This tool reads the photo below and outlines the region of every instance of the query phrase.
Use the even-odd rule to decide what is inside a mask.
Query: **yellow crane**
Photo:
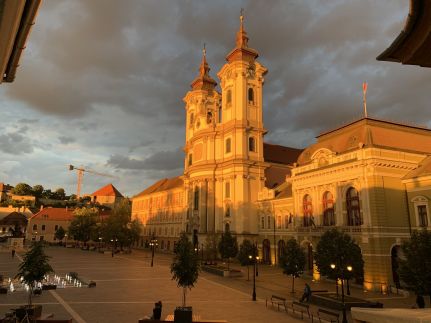
[[[77,172],[77,191],[76,195],[78,200],[80,197],[82,184],[84,173],[84,172],[96,175],[107,177],[116,178],[116,177],[111,175],[97,172],[89,169],[85,169],[81,166],[82,167],[76,167],[72,165],[69,165],[69,170],[71,171],[76,170]]]

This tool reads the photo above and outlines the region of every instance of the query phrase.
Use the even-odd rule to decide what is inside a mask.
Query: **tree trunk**
[[[185,287],[183,287],[183,299],[182,306],[185,307],[186,305],[186,296],[187,288]]]
[[[28,303],[31,308],[32,305],[32,301],[33,287],[31,286],[29,286],[29,292]]]
[[[292,292],[291,292],[293,295],[294,291],[294,283],[295,277],[296,276],[292,275]]]

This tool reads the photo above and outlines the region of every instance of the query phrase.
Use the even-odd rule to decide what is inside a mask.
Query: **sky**
[[[362,81],[368,81],[367,105],[369,116],[431,127],[430,103],[431,69],[376,61],[376,57],[388,47],[403,28],[409,7],[409,0],[267,0],[177,0],[76,0],[72,1],[44,0],[31,33],[14,82],[0,84],[0,181],[14,185],[21,182],[53,189],[63,187],[68,195],[76,192],[77,173],[67,170],[70,164],[113,176],[107,177],[88,174],[84,176],[82,193],[90,193],[111,182],[126,196],[134,196],[159,179],[182,174],[185,114],[183,98],[190,89],[190,83],[197,76],[204,42],[211,75],[217,81],[217,73],[225,63],[225,56],[234,48],[240,9],[245,8],[245,28],[249,37],[249,46],[259,51],[259,61],[268,68],[264,89],[264,125],[269,131],[265,138],[266,142],[300,148],[312,144],[319,133],[362,117]]]

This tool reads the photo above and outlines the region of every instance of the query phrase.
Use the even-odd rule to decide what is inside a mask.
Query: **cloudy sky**
[[[182,146],[184,142],[184,104],[182,100],[198,70],[203,42],[207,44],[207,55],[213,78],[225,62],[225,56],[234,46],[240,8],[245,8],[245,26],[250,38],[249,45],[260,52],[260,61],[269,69],[264,88],[264,123],[269,132],[265,141],[301,148],[311,143],[319,132],[359,118],[362,112],[362,81],[369,81],[368,107],[370,116],[430,126],[431,69],[377,61],[375,57],[388,47],[402,29],[408,12],[409,0],[267,0],[222,0],[218,1],[202,0],[79,0],[71,1],[45,0],[42,4],[14,83],[0,85],[0,182],[12,183],[25,182],[31,185],[41,184],[46,188],[64,187],[68,194],[76,192],[76,174],[67,170],[68,163],[116,176],[112,178],[90,175],[84,177],[83,192],[90,193],[111,181],[124,195],[133,196],[157,179],[182,174]]]

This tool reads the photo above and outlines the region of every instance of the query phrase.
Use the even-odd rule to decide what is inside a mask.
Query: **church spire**
[[[217,83],[209,75],[210,68],[207,62],[206,57],[206,45],[204,44],[202,52],[202,60],[199,69],[199,75],[191,84],[192,89],[195,90],[210,90],[214,89]]]
[[[249,39],[245,30],[244,25],[244,9],[241,9],[240,20],[240,28],[236,35],[236,45],[234,49],[228,54],[226,58],[228,62],[239,60],[243,60],[252,61],[258,57],[258,52],[253,49],[248,47],[248,41]]]
[[[248,39],[247,34],[244,28],[244,10],[242,7],[240,17],[240,29],[237,33],[236,38],[236,47],[239,48],[247,48]]]

